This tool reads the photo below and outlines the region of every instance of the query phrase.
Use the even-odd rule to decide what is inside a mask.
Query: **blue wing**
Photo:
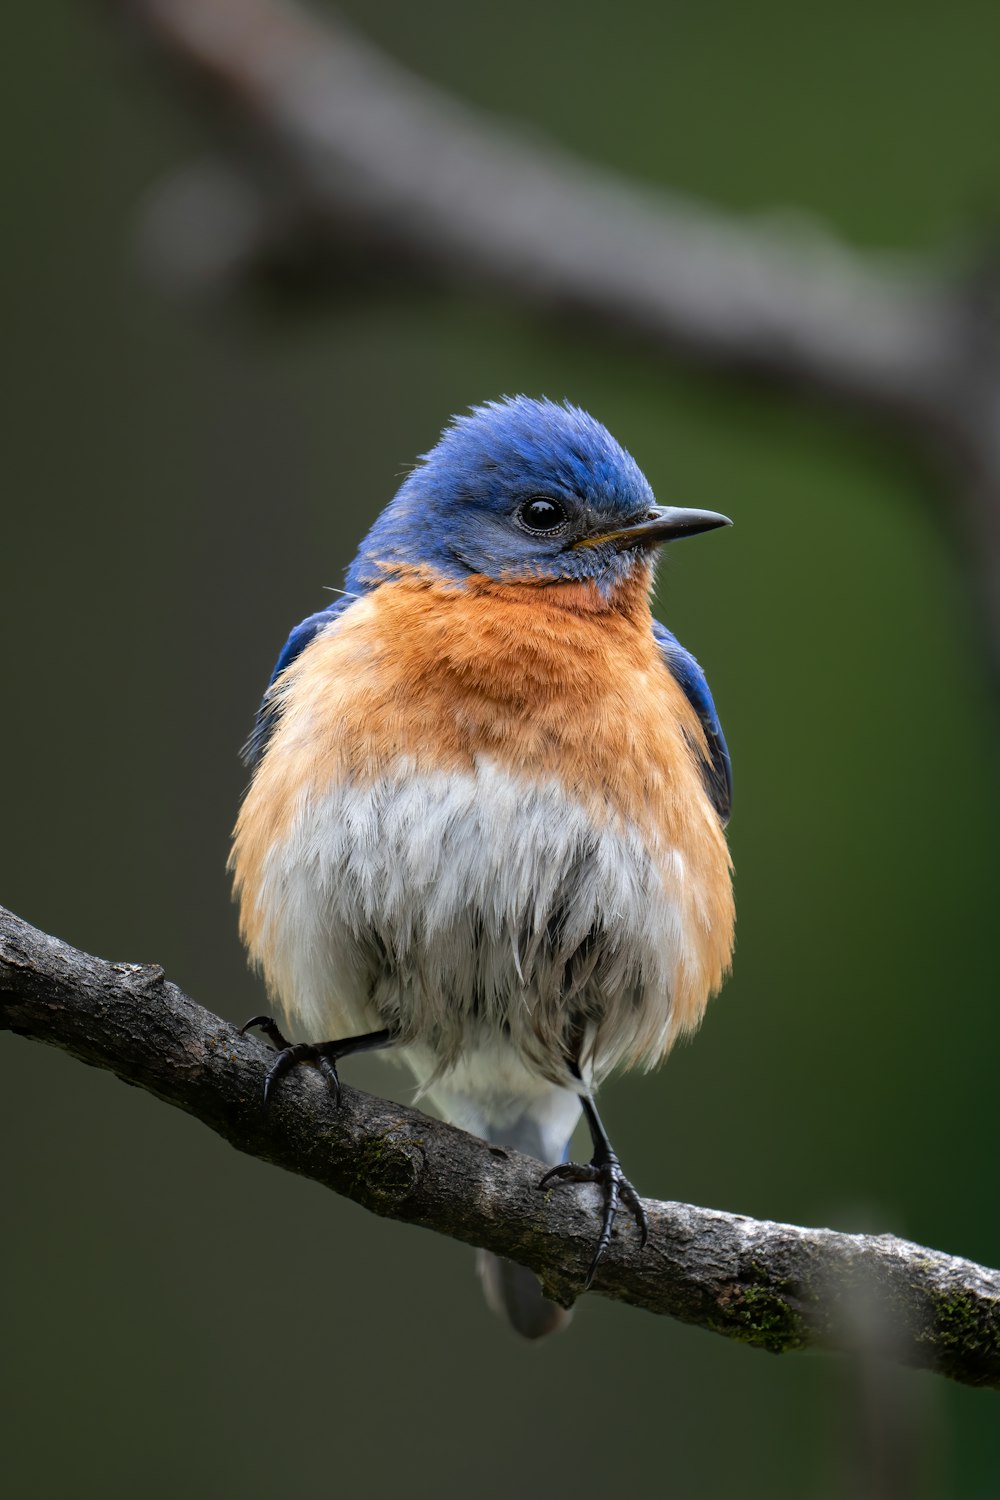
[[[250,768],[258,764],[280,714],[280,704],[272,690],[279,677],[317,635],[346,609],[356,596],[346,594],[322,610],[309,616],[293,629],[280,654],[270,677],[249,738],[241,753],[244,761]]]
[[[709,757],[703,768],[705,786],[723,825],[727,823],[731,812],[733,787],[730,757],[717,712],[705,675],[695,658],[682,646],[668,629],[654,620],[653,633],[665,663],[698,715],[707,742]]]

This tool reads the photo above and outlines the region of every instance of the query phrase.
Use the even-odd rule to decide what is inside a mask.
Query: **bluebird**
[[[645,1241],[646,1214],[615,1153],[594,1101],[599,1084],[616,1068],[656,1066],[679,1036],[695,1027],[731,964],[734,913],[726,828],[732,791],[729,754],[707,682],[697,662],[650,613],[653,566],[661,544],[730,523],[716,512],[660,506],[635,461],[597,420],[575,406],[519,396],[482,405],[452,420],[372,526],[346,576],[344,593],[294,628],[274,668],[246,751],[254,772],[236,825],[231,860],[243,939],[289,1029],[313,1040],[291,1045],[270,1017],[253,1018],[279,1049],[264,1096],[296,1062],[318,1065],[338,1095],[337,1061],[351,1054],[391,1047],[445,1119],[499,1146],[528,1153],[549,1167],[538,1186],[596,1182],[602,1208],[588,1285],[623,1207]],[[522,1266],[479,1252],[486,1299],[529,1339],[556,1330],[567,1318]],[[594,1146],[589,1164],[569,1162],[569,1143],[582,1112]]]

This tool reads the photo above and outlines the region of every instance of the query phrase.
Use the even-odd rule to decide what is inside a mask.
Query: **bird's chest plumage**
[[[563,1065],[567,1027],[582,1026],[593,1039],[600,1073],[618,1061],[661,1056],[676,1030],[694,1023],[728,962],[733,927],[728,862],[722,830],[701,785],[696,748],[700,730],[683,694],[659,659],[643,598],[609,601],[578,585],[504,587],[482,581],[459,587],[415,576],[391,581],[352,607],[304,652],[282,680],[282,716],[241,812],[233,855],[245,936],[277,996],[311,1036],[389,1024],[420,1040],[445,1068],[470,1046],[470,1033],[501,1030],[529,1065],[553,1077]]]

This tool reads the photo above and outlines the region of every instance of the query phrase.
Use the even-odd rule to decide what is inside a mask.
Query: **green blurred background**
[[[244,969],[223,863],[244,776],[236,754],[288,627],[329,598],[361,534],[451,411],[506,391],[566,395],[596,413],[635,454],[661,499],[725,509],[735,529],[674,550],[660,576],[658,611],[706,664],[735,756],[739,934],[735,974],[694,1044],[680,1048],[663,1073],[609,1086],[604,1111],[625,1165],[643,1192],[797,1222],[888,1230],[996,1265],[1000,1259],[996,1126],[995,869],[997,715],[967,587],[930,483],[875,436],[766,394],[708,382],[580,330],[539,324],[504,307],[399,285],[288,313],[256,307],[207,316],[152,289],[136,270],[133,233],[142,197],[205,144],[204,123],[99,6],[61,2],[9,14],[3,59],[4,157],[4,800],[0,900],[45,929],[110,958],[157,961],[198,1000],[237,1020],[260,1008],[260,988]],[[10,1495],[228,1495],[603,1496],[617,1492],[785,1497],[902,1494],[974,1497],[1000,1494],[997,1397],[905,1371],[880,1378],[874,1419],[904,1477],[879,1483],[864,1460],[866,1384],[850,1361],[811,1355],[778,1359],[591,1297],[566,1337],[525,1347],[485,1310],[465,1248],[388,1222],[234,1152],[189,1118],[51,1051],[3,1036],[5,1366],[0,1409]],[[743,211],[787,204],[816,212],[858,245],[931,250],[961,242],[1000,184],[997,84],[1000,13],[992,3],[650,3],[354,4],[346,9],[395,55],[469,99],[516,116],[610,167]],[[362,1087],[402,1089],[402,1077],[370,1060],[344,1070]]]

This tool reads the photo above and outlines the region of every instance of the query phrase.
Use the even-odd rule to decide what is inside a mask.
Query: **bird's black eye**
[[[567,521],[567,511],[562,503],[547,497],[537,496],[523,503],[518,509],[517,518],[520,524],[530,532],[541,535],[552,535],[563,529]]]

